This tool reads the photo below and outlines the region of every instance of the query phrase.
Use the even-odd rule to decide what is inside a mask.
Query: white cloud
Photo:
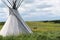
[[[9,11],[8,8],[0,8],[0,12],[5,13],[7,13],[8,15]]]
[[[42,0],[42,1],[41,0],[34,0],[34,2],[32,4],[24,4],[24,7],[23,7],[25,9],[26,12],[28,12],[28,13],[26,13],[27,14],[26,17],[34,17],[34,16],[37,17],[37,16],[41,16],[43,14],[45,16],[49,14],[54,14],[50,16],[59,16],[60,15],[60,3],[59,0]],[[33,10],[34,9],[35,10],[35,13],[30,13],[28,12],[29,9],[31,11],[31,9]],[[43,7],[42,5],[44,5],[45,8],[41,9],[36,7],[39,6],[39,5]],[[46,7],[46,5],[52,5],[50,7]],[[24,13],[24,14],[26,14]],[[37,13],[39,13],[37,14]],[[41,13],[43,13],[41,14]],[[46,12],[45,11],[46,11]],[[44,12],[45,12],[45,13]]]
[[[2,3],[1,0],[0,1],[0,3]]]
[[[50,17],[60,16],[60,0],[33,0],[35,1],[29,0],[25,0],[22,4],[20,8],[19,7],[19,11],[22,15],[23,14],[25,15],[23,17],[27,18],[28,16],[28,18],[37,17],[37,19],[39,15],[39,17],[44,16],[42,18],[45,16],[52,16]],[[3,12],[8,13],[8,10],[9,9],[5,10],[7,8],[0,8],[0,12]],[[0,1],[1,1],[2,0],[0,0]],[[1,11],[2,10],[4,11]]]
[[[7,8],[0,8],[0,19],[6,19],[8,16],[9,12]]]

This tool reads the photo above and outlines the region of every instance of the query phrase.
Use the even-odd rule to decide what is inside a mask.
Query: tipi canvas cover
[[[19,4],[17,7],[16,5],[18,4],[16,4],[18,0],[12,0],[14,1],[12,1],[13,3],[12,8],[10,7],[3,1],[7,6],[9,9],[9,16],[6,22],[0,32],[0,35],[5,36],[16,35],[23,34],[27,34],[32,33],[31,29],[29,28],[27,24],[25,24],[25,23],[21,17],[18,11],[17,10],[19,6]],[[21,4],[22,1],[22,0],[19,0],[20,1],[21,1],[20,4]],[[14,9],[14,7],[15,7],[15,8]]]

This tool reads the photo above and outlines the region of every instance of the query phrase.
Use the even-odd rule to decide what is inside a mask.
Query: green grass
[[[31,28],[33,31],[60,31],[60,24],[59,23],[47,22],[48,23],[40,22],[27,22],[27,23]]]
[[[60,24],[59,23],[47,22],[46,23],[42,22],[26,22],[31,29],[32,29],[33,33],[33,34],[22,35],[16,36],[11,35],[13,36],[10,36],[4,37],[0,36],[0,40],[60,40]],[[1,29],[4,23],[0,23],[0,29]]]

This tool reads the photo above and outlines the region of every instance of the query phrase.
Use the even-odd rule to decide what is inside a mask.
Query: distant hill
[[[2,25],[6,22],[0,22],[0,25]]]
[[[60,23],[60,20],[53,20],[49,21],[42,21],[45,22],[49,22]]]
[[[28,22],[49,22],[60,23],[60,20],[49,20],[45,21],[25,21]],[[0,22],[0,25],[2,25],[6,22]]]

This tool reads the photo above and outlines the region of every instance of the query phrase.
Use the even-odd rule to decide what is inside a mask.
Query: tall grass
[[[42,22],[26,22],[31,29],[32,29],[33,33],[34,34],[23,35],[25,34],[16,36],[11,35],[13,36],[8,36],[4,37],[0,36],[0,40],[60,40],[60,24],[58,23],[48,22],[46,23]],[[0,29],[1,29],[4,23],[0,23]]]

